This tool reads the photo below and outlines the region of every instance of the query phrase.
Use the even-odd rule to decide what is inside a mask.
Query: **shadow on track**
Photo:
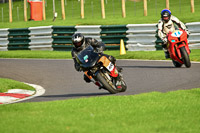
[[[102,93],[83,93],[69,94],[55,95],[51,95],[41,96],[39,97],[46,98],[59,98],[63,97],[67,98],[80,97],[84,97],[97,96],[101,96],[106,95],[104,96],[108,95],[112,95],[110,93],[106,92]]]

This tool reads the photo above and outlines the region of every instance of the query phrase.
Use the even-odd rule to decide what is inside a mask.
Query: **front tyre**
[[[124,80],[123,79],[121,80],[122,84],[122,89],[118,91],[122,92],[125,92],[127,88],[127,86]]]
[[[181,47],[180,50],[182,57],[182,59],[184,63],[187,68],[191,67],[191,64],[189,56],[185,48],[186,47]]]
[[[176,68],[180,68],[182,65],[182,64],[176,61],[172,60],[173,64]]]
[[[113,85],[112,81],[108,79],[106,75],[104,73],[100,72],[98,72],[96,78],[111,94],[115,94],[119,92],[115,86],[116,85]]]

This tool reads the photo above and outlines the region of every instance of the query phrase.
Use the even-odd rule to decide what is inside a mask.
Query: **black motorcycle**
[[[83,50],[75,57],[77,61],[80,65],[81,69],[83,70],[85,74],[93,83],[98,84],[99,84],[100,88],[103,88],[110,92],[112,94],[113,94],[126,91],[127,87],[126,83],[125,82],[122,77],[122,75],[116,68],[116,67],[107,57],[100,54],[96,52],[92,46],[88,46]]]

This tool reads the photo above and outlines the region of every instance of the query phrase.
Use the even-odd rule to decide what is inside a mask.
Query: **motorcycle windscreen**
[[[94,48],[91,46],[86,47],[84,50],[82,50],[77,56],[77,60],[81,67],[88,68],[93,67],[99,59],[99,54],[95,52],[94,53]]]
[[[183,33],[183,31],[182,31],[177,30],[170,35],[173,37],[180,37]]]

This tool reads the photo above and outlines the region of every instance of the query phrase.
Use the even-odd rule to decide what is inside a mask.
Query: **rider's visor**
[[[77,46],[81,46],[82,44],[82,42],[76,42],[75,45]]]
[[[163,20],[169,20],[169,17],[163,17]]]

